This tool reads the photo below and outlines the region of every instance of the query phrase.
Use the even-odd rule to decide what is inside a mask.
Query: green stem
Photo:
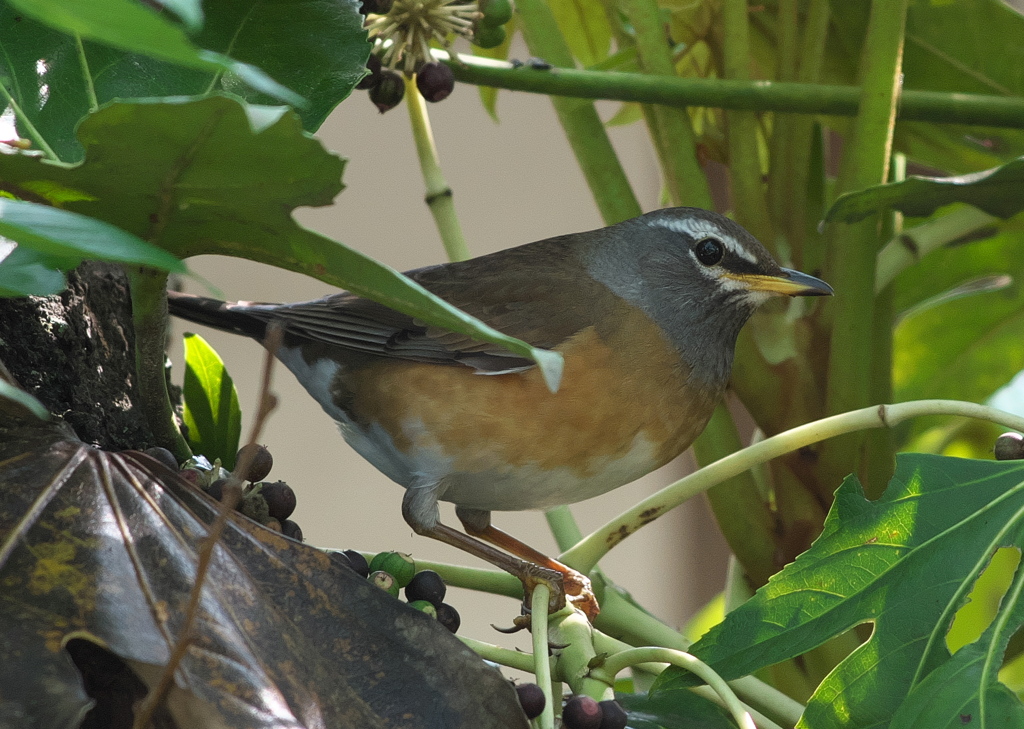
[[[130,283],[135,341],[136,372],[141,406],[157,445],[164,447],[171,451],[179,462],[183,462],[193,455],[176,424],[168,393],[165,366],[165,354],[168,314],[166,292],[167,274],[149,269],[127,269]]]
[[[582,534],[568,506],[559,506],[546,510],[545,516],[560,551],[564,551],[582,539]]]
[[[444,178],[432,132],[425,102],[416,85],[415,77],[406,79],[406,99],[414,138],[426,190],[425,200],[433,216],[447,254],[450,261],[459,261],[469,259],[470,255],[454,206],[453,192]]]
[[[584,573],[612,548],[633,533],[691,497],[735,475],[764,462],[829,438],[873,428],[885,427],[892,428],[909,419],[926,415],[964,416],[986,420],[1017,430],[1024,431],[1024,418],[978,404],[951,400],[922,400],[895,404],[874,406],[833,416],[800,426],[757,443],[705,467],[657,492],[590,534],[558,559]]]
[[[91,74],[82,39],[80,35],[75,34],[76,49],[83,76],[84,84],[89,103],[90,112],[94,112],[98,110],[99,105],[94,86],[93,78]]]
[[[610,225],[639,215],[642,211],[628,180],[608,137],[607,132],[593,104],[552,95],[552,103],[605,223]],[[558,30],[553,14],[544,0],[521,0],[516,4],[523,31],[530,53],[558,66],[570,68],[574,65],[571,53]],[[452,64],[453,72],[460,68],[462,64]]]
[[[547,585],[540,583],[534,587],[531,604],[531,625],[534,671],[538,684],[544,693],[545,701],[544,709],[537,720],[538,729],[554,729],[554,703],[552,693],[551,666],[549,659],[548,634],[548,609],[549,589]]]
[[[852,225],[831,225],[825,264],[825,277],[834,287],[836,295],[827,315],[832,319],[825,412],[838,413],[865,406],[870,402],[872,363],[872,330],[875,325],[874,313],[875,267],[879,247],[878,218],[874,217]],[[857,190],[887,181],[891,154],[898,89],[901,77],[905,19],[908,0],[873,0],[861,62],[860,77],[862,85],[860,109],[846,145],[840,171],[839,192]],[[820,473],[828,483],[864,465],[861,437],[857,436],[828,443],[822,450]]]
[[[926,255],[954,241],[997,223],[997,218],[972,206],[965,205],[939,217],[930,219],[926,222],[914,227],[903,231],[891,239],[879,252],[876,263],[875,286],[876,293],[884,289],[902,271],[918,262]]]
[[[788,83],[757,80],[699,79],[621,72],[579,70],[567,67],[542,70],[514,68],[511,64],[460,54],[459,63],[450,65],[457,80],[471,84],[564,97],[626,101],[679,107],[702,106],[716,108],[784,112],[816,115],[857,116],[860,100],[860,87],[804,83]],[[1016,128],[1024,128],[1024,98],[1019,97],[908,90],[902,90],[897,118],[901,120]],[[442,53],[438,60],[447,60]]]
[[[606,658],[602,669],[613,676],[622,670],[636,663],[653,662],[665,662],[686,669],[706,682],[723,700],[733,718],[742,729],[756,729],[753,719],[739,700],[727,682],[709,666],[690,654],[672,649],[656,647],[642,647],[623,651]]]
[[[645,117],[659,157],[665,181],[674,204],[706,208],[711,208],[711,195],[707,180],[698,162],[696,154],[696,142],[688,112],[684,109],[671,109],[662,105],[653,106],[645,105]],[[675,77],[676,72],[661,13],[656,0],[619,0],[618,6],[633,28],[640,67],[648,74]]]
[[[11,109],[21,125],[38,148],[42,150],[49,159],[55,161],[60,161],[57,155],[34,125],[21,107],[15,100],[6,87],[0,83],[0,94]]]
[[[758,119],[754,111],[729,110],[726,114],[730,177],[734,214],[738,222],[745,227],[770,250],[775,250],[775,237],[765,198],[758,144]],[[724,32],[724,71],[727,79],[748,81],[750,61],[748,11],[747,0],[724,0],[722,7]]]
[[[533,655],[503,648],[460,635],[456,637],[472,650],[485,660],[529,673],[533,673],[535,666]]]

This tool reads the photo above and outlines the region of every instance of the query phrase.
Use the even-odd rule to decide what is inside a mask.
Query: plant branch
[[[592,533],[559,557],[560,561],[584,573],[612,548],[631,534],[689,498],[741,472],[772,459],[826,439],[871,428],[886,427],[892,428],[909,419],[926,415],[964,416],[985,420],[1024,432],[1024,418],[978,404],[951,400],[922,400],[895,404],[874,406],[833,416],[800,426],[757,443],[705,467],[650,496]]]
[[[552,681],[548,642],[548,609],[549,589],[546,584],[540,583],[535,586],[532,596],[531,607],[531,625],[534,672],[538,684],[542,689],[545,700],[544,708],[537,720],[538,729],[554,729],[554,703],[552,693]]]
[[[89,103],[90,112],[94,112],[98,110],[99,105],[95,90],[95,86],[86,55],[83,42],[81,37],[77,32],[74,36],[76,45],[76,49],[83,76],[85,90]]]
[[[450,64],[456,79],[464,83],[564,97],[626,101],[680,107],[700,106],[717,108],[821,115],[856,116],[861,95],[858,87],[805,83],[790,83],[759,80],[697,79],[624,72],[578,70],[546,58],[558,67],[547,70],[514,67],[509,63],[459,53],[459,63]],[[910,90],[902,90],[897,114],[898,120],[1024,128],[1024,98],[1019,97]],[[446,55],[440,52],[434,57],[447,62]]]
[[[125,267],[129,277],[132,304],[132,313],[135,336],[135,357],[140,403],[148,424],[158,444],[170,450],[181,463],[193,455],[175,421],[167,387],[167,379],[164,365],[168,315],[166,292],[167,274],[156,270]]]
[[[606,659],[602,669],[614,677],[618,672],[634,664],[649,662],[665,662],[686,669],[706,682],[724,701],[732,717],[742,729],[756,729],[753,719],[739,700],[727,682],[709,666],[690,654],[672,649],[656,647],[643,647],[626,650],[615,654]]]
[[[454,206],[453,193],[443,174],[431,128],[425,100],[419,91],[414,77],[405,79],[407,103],[413,135],[426,190],[425,201],[433,216],[449,260],[460,261],[468,259],[470,255]]]

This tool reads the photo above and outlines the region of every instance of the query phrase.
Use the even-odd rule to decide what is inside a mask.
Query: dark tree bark
[[[53,415],[69,424],[80,439],[108,450],[145,449],[155,443],[140,407],[136,383],[131,303],[126,277],[118,266],[87,262],[69,275],[69,287],[59,295],[50,297],[0,298],[0,360],[24,389],[39,399]]]

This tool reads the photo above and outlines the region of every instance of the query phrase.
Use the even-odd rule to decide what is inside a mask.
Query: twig
[[[133,729],[146,729],[151,723],[154,710],[165,701],[174,679],[175,674],[195,636],[194,627],[198,616],[203,587],[217,545],[233,510],[242,497],[241,480],[238,474],[247,472],[254,454],[243,454],[230,478],[225,485],[218,512],[206,536],[200,544],[194,586],[191,592],[178,639],[174,646],[168,661],[155,688],[150,691],[140,708],[133,723]],[[255,442],[261,432],[269,415],[276,405],[276,398],[269,390],[275,354],[281,343],[283,334],[280,325],[272,322],[268,327],[265,342],[266,351],[261,383],[260,402],[252,428],[249,443]]]

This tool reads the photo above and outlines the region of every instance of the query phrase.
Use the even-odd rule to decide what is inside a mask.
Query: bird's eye
[[[706,238],[697,242],[694,248],[694,252],[698,260],[705,266],[712,266],[717,264],[722,260],[724,253],[724,246],[720,241],[714,238]]]

